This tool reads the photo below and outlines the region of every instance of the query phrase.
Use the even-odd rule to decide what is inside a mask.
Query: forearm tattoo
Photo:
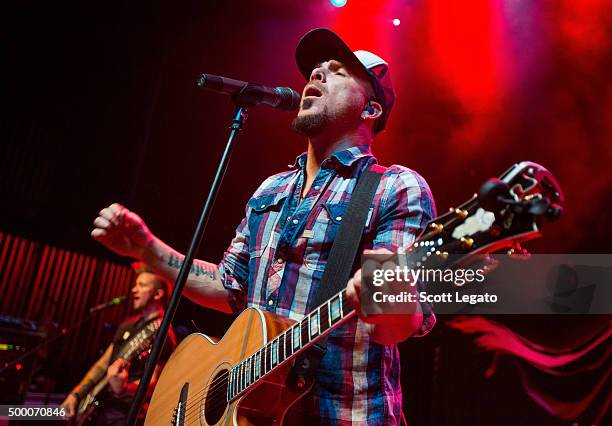
[[[202,276],[213,280],[217,280],[217,274],[215,269],[213,265],[208,265],[203,262],[194,261],[190,269],[190,274],[197,276]],[[180,269],[183,264],[183,259],[180,258],[170,253],[168,261],[168,266],[175,269]]]

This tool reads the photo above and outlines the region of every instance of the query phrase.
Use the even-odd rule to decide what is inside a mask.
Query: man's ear
[[[373,100],[372,100],[365,106],[361,116],[365,120],[375,120],[381,116],[383,111],[381,104]]]
[[[165,293],[166,292],[162,289],[156,289],[154,295],[154,300],[161,300],[163,297]]]

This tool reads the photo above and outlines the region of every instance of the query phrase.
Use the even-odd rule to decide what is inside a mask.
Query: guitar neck
[[[121,348],[116,358],[121,358],[127,361],[131,360],[142,351],[149,347],[151,338],[156,332],[159,325],[159,320],[154,320],[140,331]]]
[[[261,378],[275,369],[282,364],[290,360],[314,344],[317,340],[326,335],[355,314],[346,294],[346,290],[342,290],[334,296],[307,315],[293,326],[282,333],[273,340],[251,355],[231,370],[229,378],[228,395],[228,401],[233,399],[240,395],[249,387],[256,384]]]

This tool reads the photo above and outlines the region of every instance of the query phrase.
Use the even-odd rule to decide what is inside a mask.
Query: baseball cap
[[[375,100],[381,104],[383,112],[376,122],[373,129],[375,134],[384,129],[395,100],[395,93],[392,86],[388,63],[375,54],[364,50],[352,51],[346,43],[334,32],[326,28],[318,28],[310,31],[301,38],[296,49],[296,61],[299,69],[303,76],[308,80],[315,65],[328,60],[335,59],[351,67],[362,69],[368,77],[375,94]]]

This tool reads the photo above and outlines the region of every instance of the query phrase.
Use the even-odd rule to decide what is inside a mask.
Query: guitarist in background
[[[306,79],[299,112],[293,123],[294,130],[308,139],[307,149],[290,168],[265,180],[247,203],[246,214],[221,262],[217,264],[195,260],[185,288],[185,296],[204,306],[226,312],[239,312],[249,305],[297,320],[315,308],[315,294],[324,271],[330,250],[358,178],[367,167],[377,162],[370,151],[374,136],[384,129],[395,99],[387,63],[375,54],[363,51],[354,52],[334,33],[326,29],[318,29],[305,34],[295,51],[298,67]],[[313,390],[285,420],[287,424],[364,424],[391,425],[403,423],[398,343],[412,336],[424,335],[434,326],[435,319],[430,306],[414,302],[408,315],[365,317],[360,308],[361,275],[358,270],[347,285],[347,293],[358,314],[330,333],[326,351],[319,365]],[[403,166],[392,165],[382,175],[361,241],[360,250],[394,251],[409,247],[435,213],[433,198],[426,182],[419,174]],[[139,216],[117,203],[101,210],[94,222],[93,237],[113,251],[142,261],[170,280],[175,280],[184,257],[152,234]],[[285,66],[280,62],[266,64],[271,67]]]
[[[122,348],[145,327],[150,326],[156,330],[163,316],[168,296],[168,285],[164,278],[155,274],[142,263],[137,262],[132,265],[137,272],[137,276],[131,291],[134,309],[138,314],[125,320],[118,328],[112,342],[75,388],[70,393],[62,405],[66,409],[67,417],[72,418],[76,417],[79,424],[87,420],[94,425],[124,425],[132,400],[144,371],[144,367],[150,344],[146,344],[146,349],[136,356],[129,362],[119,356]],[[77,417],[77,410],[79,403],[105,376],[109,385],[96,397],[100,402],[100,407],[93,410],[88,419]],[[171,329],[164,349],[163,358],[166,361],[176,344],[176,340]],[[163,366],[158,364],[153,374],[149,390],[151,394]]]

